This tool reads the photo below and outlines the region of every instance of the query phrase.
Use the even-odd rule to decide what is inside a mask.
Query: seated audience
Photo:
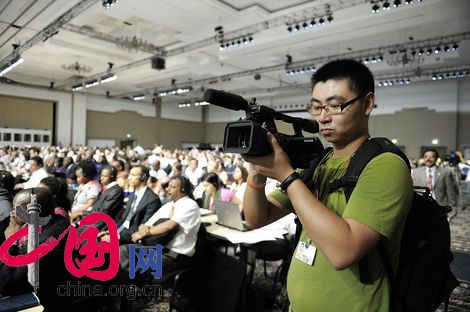
[[[68,188],[67,190],[67,185],[64,180],[59,178],[53,177],[48,177],[43,179],[42,179],[40,183],[38,184],[38,188],[45,188],[49,190],[53,196],[55,205],[54,213],[63,217],[68,221],[70,221],[69,215],[71,208],[71,204],[67,196]]]
[[[9,217],[12,210],[12,198],[14,183],[14,179],[11,173],[4,170],[0,170],[0,244],[2,244],[5,239],[4,234],[5,229],[8,227],[9,221]]]
[[[44,243],[48,238],[53,237],[57,238],[70,224],[62,217],[53,213],[54,209],[54,201],[52,195],[48,190],[40,188],[21,190],[15,197],[13,202],[14,208],[11,215],[9,225],[5,232],[6,239],[25,226],[24,222],[16,216],[16,209],[22,209],[26,210],[31,201],[31,193],[37,194],[37,201],[41,208],[40,217],[52,216],[49,222],[43,227],[39,237],[39,244]],[[65,283],[66,272],[63,257],[64,244],[61,242],[55,248],[41,259],[39,263],[39,299],[46,311],[64,311],[67,304],[68,304],[69,298],[57,295],[57,285]],[[28,270],[27,266],[14,267],[8,266],[0,261],[0,296],[12,296],[30,292],[33,290],[31,286],[28,282]],[[9,253],[15,256],[27,253],[27,237],[23,237],[15,244],[10,248]]]
[[[46,170],[44,166],[42,158],[38,156],[35,156],[31,158],[29,162],[30,166],[29,170],[31,173],[31,175],[27,182],[17,184],[15,185],[15,189],[22,189],[33,188],[37,186],[43,178],[47,177],[48,175]]]
[[[72,205],[70,217],[72,221],[79,219],[83,213],[85,211],[93,206],[101,190],[101,186],[95,178],[97,174],[96,168],[93,162],[89,160],[80,161],[76,171],[77,181],[79,184],[78,190],[75,195],[74,200]]]
[[[203,175],[203,170],[199,167],[198,166],[198,160],[194,158],[191,158],[187,167],[184,172],[184,176],[186,176],[194,186],[198,186],[199,180]]]
[[[117,176],[117,172],[115,168],[111,166],[107,165],[102,168],[100,175],[100,180],[102,187],[102,191],[101,193],[92,207],[86,210],[83,214],[83,216],[89,215],[91,213],[95,212],[99,212],[104,213],[110,216],[111,218],[116,219],[117,214],[123,210],[124,202],[124,193],[121,187],[117,184],[116,180]],[[101,230],[105,230],[105,226],[104,223],[100,223],[96,226]]]
[[[161,201],[157,195],[147,187],[147,182],[149,175],[149,169],[139,165],[132,168],[129,175],[129,182],[134,186],[135,192],[131,195],[130,195],[126,205],[126,209],[122,210],[121,211],[116,218],[117,231],[119,236],[120,244],[132,243],[131,235],[138,230],[139,225],[143,224],[148,221],[153,214],[161,207]],[[109,234],[104,230],[100,235],[102,240],[109,241]]]
[[[162,265],[165,275],[169,273],[188,266],[192,263],[192,256],[194,255],[197,238],[197,234],[201,223],[201,217],[198,205],[192,197],[191,192],[192,186],[187,178],[180,176],[175,176],[170,179],[168,188],[169,202],[163,206],[146,222],[138,227],[138,230],[132,234],[132,242],[139,242],[143,239],[166,234],[173,232],[174,237],[165,245],[165,249],[162,258]]]
[[[233,194],[230,190],[225,188],[221,182],[217,174],[213,173],[207,173],[203,178],[201,182],[204,188],[204,194],[203,198],[202,207],[207,209],[214,210],[214,201],[219,200],[227,202],[231,201]]]

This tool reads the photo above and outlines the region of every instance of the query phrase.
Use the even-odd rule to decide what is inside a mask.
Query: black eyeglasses
[[[317,116],[321,114],[323,108],[330,115],[337,115],[342,113],[344,109],[358,100],[366,96],[367,95],[360,95],[346,102],[341,104],[325,105],[324,106],[315,104],[313,103],[313,99],[307,106],[307,111],[310,115]]]

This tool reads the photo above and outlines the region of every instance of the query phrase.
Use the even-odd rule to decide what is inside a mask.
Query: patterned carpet
[[[267,267],[268,278],[264,276],[263,262],[258,260],[253,280],[251,291],[248,293],[249,311],[272,311],[276,312],[287,311],[288,305],[288,301],[285,292],[279,284],[273,287],[272,278],[281,262],[268,262]],[[470,255],[470,216],[470,207],[459,212],[457,216],[451,220],[452,250],[458,252]],[[455,289],[450,298],[449,312],[457,312],[470,311],[470,281],[463,281],[458,275],[461,285]],[[164,299],[158,303],[155,299],[149,300],[148,298],[135,301],[131,311],[169,311],[169,292],[165,291]],[[187,301],[180,297],[177,297],[175,304],[177,312],[193,311]],[[442,306],[436,311],[444,311]],[[465,266],[470,266],[470,263],[466,263]]]

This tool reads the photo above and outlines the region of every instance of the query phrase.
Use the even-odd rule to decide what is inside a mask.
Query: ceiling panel
[[[292,92],[275,89],[284,86],[295,86],[308,84],[311,74],[287,75],[284,68],[287,60],[286,55],[290,55],[294,64],[318,66],[330,58],[354,56],[359,58],[359,52],[371,51],[383,53],[385,59],[382,63],[368,65],[378,75],[399,75],[406,72],[470,65],[470,0],[426,0],[375,14],[371,13],[371,4],[361,0],[342,1],[334,0],[301,1],[287,0],[252,1],[248,0],[191,0],[181,1],[159,0],[122,0],[106,11],[99,0],[59,28],[56,35],[27,49],[22,55],[24,62],[6,75],[8,79],[45,86],[55,79],[57,88],[70,91],[71,86],[106,74],[109,61],[114,64],[112,71],[119,77],[113,82],[80,91],[101,95],[108,91],[113,95],[125,96],[144,92],[151,95],[155,89],[169,88],[174,78],[177,85],[193,85],[194,91],[173,100],[178,101],[182,98],[192,99],[202,95],[201,88],[220,88],[246,94],[274,94],[278,97],[289,96]],[[0,3],[0,62],[12,56],[12,43],[23,44],[51,24],[68,10],[73,9],[82,2],[65,0],[3,1],[8,4],[3,10]],[[463,32],[468,35],[459,42],[459,51],[419,57],[414,61],[401,61],[403,54],[390,55],[391,44],[403,47],[416,46],[416,42],[440,37],[444,39]],[[333,23],[318,27],[289,33],[286,27],[300,25],[323,16],[327,4],[332,8]],[[222,26],[224,44],[253,36],[254,42],[235,48],[220,50],[215,29]],[[159,49],[151,53],[143,48],[124,48],[117,45],[117,40],[134,38]],[[61,66],[76,63],[93,68],[88,74],[64,70]],[[151,69],[150,59],[155,53],[165,59],[165,70]],[[22,23],[29,23],[27,27],[19,30],[8,25],[23,11]],[[255,81],[254,76],[259,73],[261,79]],[[83,79],[73,78],[83,74]],[[164,103],[173,101],[169,97]]]

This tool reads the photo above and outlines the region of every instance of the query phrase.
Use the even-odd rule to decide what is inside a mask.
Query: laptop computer
[[[253,229],[249,227],[242,221],[241,214],[237,203],[225,202],[219,200],[215,200],[214,203],[215,212],[218,219],[217,224],[233,229],[241,231],[246,231]]]

